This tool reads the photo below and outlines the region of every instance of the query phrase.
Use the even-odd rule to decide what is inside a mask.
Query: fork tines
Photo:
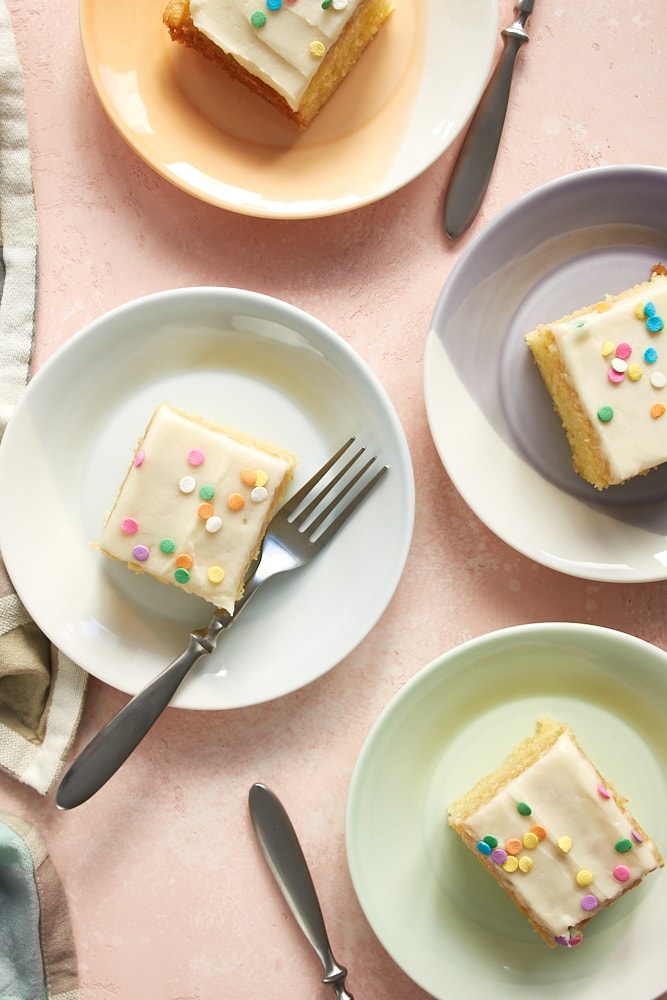
[[[309,535],[311,539],[319,544],[325,544],[355,510],[388,469],[386,464],[377,468],[377,456],[365,457],[368,449],[360,444],[349,458],[348,451],[357,440],[353,435],[325,464],[282,508],[289,524],[299,519],[299,530]],[[342,459],[346,459],[340,468],[335,468]],[[366,475],[376,466],[372,475]],[[319,483],[321,488],[316,490]]]

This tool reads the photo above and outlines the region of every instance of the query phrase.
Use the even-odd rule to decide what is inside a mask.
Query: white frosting
[[[592,424],[598,431],[603,452],[609,462],[613,482],[621,482],[667,461],[667,411],[657,418],[650,415],[653,403],[667,407],[665,380],[667,374],[667,278],[657,277],[632,294],[617,301],[606,311],[588,313],[571,321],[554,324],[550,327],[568,375]],[[664,321],[665,330],[653,334],[647,330],[645,318],[637,318],[636,314],[648,302],[653,302],[657,315]],[[614,357],[618,344],[629,344],[633,351],[627,360]],[[607,422],[599,420],[598,411],[603,405],[613,408],[613,418]],[[622,379],[614,385],[608,374],[611,367],[622,369]],[[657,351],[657,360],[648,364],[643,355],[648,347]],[[612,353],[605,357],[602,346],[608,343],[612,345]],[[630,365],[641,376],[635,381],[631,377]]]
[[[521,848],[518,858],[527,857],[533,863],[529,871],[506,872],[500,864],[486,858],[485,862],[522,905],[551,936],[568,938],[568,930],[593,916],[600,906],[616,898],[659,864],[659,853],[651,840],[640,843],[633,837],[632,817],[619,807],[613,797],[606,798],[598,790],[601,778],[592,763],[582,754],[567,731],[561,735],[546,754],[509,783],[491,800],[466,819],[463,826],[476,843],[489,835],[497,838],[501,849],[511,837],[522,840],[534,825],[542,826],[547,834],[534,848]],[[614,869],[620,864],[629,868],[629,878],[621,883],[614,875]],[[593,874],[592,882],[584,887],[577,884],[577,874],[584,870]],[[593,910],[582,910],[582,899],[593,894],[599,903]],[[621,840],[631,840],[632,849],[620,854],[614,847]],[[569,837],[572,845],[567,853],[557,845],[561,837]],[[522,816],[516,807],[524,802],[533,810],[529,816]]]
[[[324,56],[339,37],[344,27],[362,0],[334,0],[328,8],[323,9],[321,0],[283,0],[279,10],[270,10],[264,0],[190,0],[191,17],[196,28],[253,75],[259,78],[283,96],[292,110],[298,110],[302,99]],[[250,19],[258,11],[266,17],[264,25],[255,27]],[[312,43],[316,43],[315,54],[311,50]]]
[[[132,568],[182,588],[232,612],[245,572],[262,538],[279,489],[291,464],[288,460],[240,442],[163,404],[156,410],[110,514],[99,543],[103,553],[127,563]],[[265,488],[252,498],[257,482],[242,482],[241,473],[245,470],[262,471],[259,484]],[[179,555],[191,556],[192,564],[184,574],[176,574]],[[243,498],[242,509],[232,510],[227,499],[234,494]],[[199,511],[210,487],[214,488],[210,511]],[[173,541],[173,551],[162,551],[161,544],[165,539]],[[224,570],[224,578],[218,581],[219,572],[208,573],[213,566]],[[145,562],[139,558],[136,546],[144,547]]]

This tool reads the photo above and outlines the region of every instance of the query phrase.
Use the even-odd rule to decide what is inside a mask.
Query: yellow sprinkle
[[[590,871],[586,869],[582,869],[577,873],[576,877],[576,881],[578,885],[583,887],[588,886],[593,882],[593,875]]]
[[[324,56],[326,50],[324,44],[320,41],[313,41],[310,45],[309,51],[312,56],[319,59]]]
[[[643,374],[641,366],[637,363],[633,363],[628,367],[627,372],[628,377],[631,381],[636,382],[640,380]]]
[[[526,873],[530,871],[533,865],[533,862],[531,858],[524,855],[518,861],[518,867],[521,872]]]
[[[595,308],[598,313],[602,313],[608,311],[612,307],[610,303],[601,301],[596,304]]]
[[[615,346],[614,342],[610,341],[605,341],[602,346],[601,351],[602,356],[606,358],[614,354],[615,350]]]
[[[524,847],[528,849],[534,849],[537,845],[539,841],[538,837],[534,832],[529,832],[524,835],[523,840]]]
[[[635,308],[634,313],[635,317],[641,320],[645,320],[644,303],[639,303]]]
[[[261,470],[256,470],[256,474],[255,485],[261,487],[266,485],[268,481],[268,475],[265,471]]]
[[[218,584],[222,582],[224,578],[225,574],[223,568],[217,565],[209,566],[208,573],[208,578],[210,582],[214,584]]]
[[[519,866],[519,862],[515,856],[510,855],[507,859],[503,865],[503,869],[509,873],[513,873],[517,870]]]
[[[563,853],[568,853],[572,846],[572,841],[571,837],[565,835],[558,838],[557,845]]]

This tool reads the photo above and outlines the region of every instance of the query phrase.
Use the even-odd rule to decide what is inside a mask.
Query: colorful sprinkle
[[[614,412],[612,407],[608,405],[602,405],[598,410],[597,415],[599,420],[604,423],[610,422],[613,418]]]
[[[263,486],[257,486],[252,489],[250,496],[252,501],[258,503],[265,501],[268,497],[268,493],[267,489]]]
[[[597,788],[598,794],[604,799],[608,801],[611,797],[610,793],[604,784],[600,783]]]
[[[212,534],[218,532],[222,527],[222,518],[217,515],[213,515],[208,517],[205,524],[205,528],[207,532]]]
[[[189,582],[190,578],[190,574],[188,570],[184,568],[180,567],[175,570],[174,574],[174,578],[177,583],[181,584],[185,584]]]
[[[622,382],[624,377],[624,372],[619,372],[612,367],[608,371],[608,377],[609,381],[615,384]]]
[[[572,845],[572,839],[569,835],[564,835],[558,838],[557,844],[558,848],[564,853],[568,853],[571,849]]]
[[[515,856],[509,855],[506,860],[502,866],[505,871],[509,873],[513,873],[517,871],[519,862]]]
[[[279,10],[282,5],[282,0],[266,0],[267,9],[273,12]]]
[[[144,545],[138,545],[133,548],[132,553],[133,558],[138,562],[145,562],[149,559],[150,553],[149,549]]]
[[[485,843],[493,850],[498,846],[498,840],[495,836],[491,835],[487,835],[482,838]]]
[[[175,540],[169,537],[165,537],[160,541],[159,546],[161,552],[165,554],[173,554],[176,549],[176,544]]]
[[[241,510],[245,505],[245,499],[242,494],[236,492],[231,494],[230,494],[227,500],[227,504],[230,510],[235,511]]]
[[[651,406],[650,410],[650,414],[653,419],[657,419],[662,416],[665,412],[665,406],[660,403],[656,403]]]
[[[182,478],[179,483],[179,489],[182,493],[186,494],[190,494],[195,490],[196,486],[196,481],[193,476],[187,475]]]
[[[198,515],[201,519],[206,520],[213,516],[214,512],[214,508],[212,504],[208,502],[203,502],[205,503],[200,504],[197,511]]]
[[[578,871],[575,878],[577,885],[584,887],[590,885],[593,881],[593,874],[587,869],[582,869]]]
[[[542,826],[536,824],[531,827],[529,832],[537,837],[538,841],[546,840],[547,833],[546,829]]]
[[[523,873],[527,873],[531,870],[533,866],[533,862],[531,858],[527,856],[521,856],[518,861],[518,866],[519,870]]]
[[[663,319],[656,315],[654,315],[647,318],[646,323],[646,329],[651,333],[657,333],[662,331],[664,327]]]
[[[626,853],[631,850],[632,846],[632,841],[626,838],[624,838],[617,841],[614,846],[615,850],[619,853]]]
[[[517,811],[523,816],[527,816],[531,815],[532,811],[531,807],[524,802],[519,802],[517,805]]]
[[[503,866],[508,859],[508,855],[506,851],[501,848],[497,847],[491,851],[491,860],[495,863]]]
[[[619,882],[623,883],[627,881],[630,877],[630,872],[629,868],[625,865],[616,865],[613,870],[613,875],[615,879]]]
[[[136,519],[131,517],[125,517],[121,522],[120,528],[123,533],[128,535],[135,534],[138,530],[138,523]]]
[[[193,560],[192,556],[186,553],[182,553],[177,556],[175,561],[178,568],[189,569],[193,566]]]
[[[187,459],[189,464],[194,467],[199,467],[204,463],[205,459],[204,453],[199,449],[192,449],[188,454]]]
[[[613,341],[607,341],[602,344],[601,353],[603,357],[607,358],[614,354],[615,350],[615,345]]]
[[[646,315],[644,310],[645,306],[642,302],[635,307],[634,312],[635,317],[640,320],[644,320]]]
[[[537,836],[532,832],[527,832],[523,838],[523,844],[525,848],[531,850],[537,847],[539,841]]]
[[[139,449],[136,454],[134,460],[134,467],[139,468],[144,464],[145,458],[145,453],[144,449]]]
[[[482,840],[478,842],[477,847],[478,851],[482,854],[486,856],[490,856],[491,852],[491,848],[489,844]]]
[[[637,830],[633,828],[631,832],[631,835],[635,842],[640,843],[640,844],[644,842],[643,838]]]
[[[199,497],[204,501],[208,501],[212,500],[215,494],[215,486],[208,484],[201,486],[199,493]]]
[[[644,359],[647,364],[654,364],[658,358],[658,354],[657,350],[653,347],[647,347],[644,353]]]
[[[256,11],[251,14],[250,21],[251,25],[256,28],[261,28],[265,26],[267,22],[267,18],[265,14],[261,11]]]
[[[641,367],[638,363],[633,363],[628,367],[627,374],[630,380],[634,382],[638,381],[642,378],[643,372]]]
[[[597,897],[593,894],[588,894],[582,898],[581,903],[581,907],[585,912],[590,912],[596,909],[598,905],[598,901]]]
[[[556,936],[555,940],[560,945],[566,947],[574,947],[582,942],[583,935],[580,931],[576,931],[570,927],[568,935]]]
[[[255,477],[255,486],[266,486],[268,482],[269,476],[265,471],[261,470],[256,470]]]
[[[616,352],[616,356],[619,358],[627,361],[632,353],[632,348],[630,344],[626,342],[623,342],[617,345]]]
[[[655,372],[651,374],[650,380],[653,387],[659,389],[664,388],[667,383],[667,377],[661,372]]]
[[[310,43],[309,50],[310,54],[315,58],[320,59],[324,56],[326,51],[325,46],[321,41],[315,40]]]
[[[250,469],[243,469],[240,475],[241,480],[243,484],[249,487],[256,485],[257,477],[257,471]]]
[[[224,569],[218,565],[214,565],[209,567],[207,574],[208,580],[213,584],[218,584],[223,581],[225,574]]]
[[[656,314],[656,308],[653,302],[650,301],[644,304],[642,312],[644,317],[649,318]]]
[[[516,855],[520,854],[523,846],[522,841],[518,838],[511,838],[506,841],[505,848],[509,855]]]
[[[623,374],[627,371],[628,366],[626,361],[619,357],[615,357],[612,361],[611,365],[614,371],[618,373]]]

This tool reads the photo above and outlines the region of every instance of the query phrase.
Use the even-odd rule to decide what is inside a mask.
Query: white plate
[[[349,76],[309,128],[302,134],[270,106],[195,53],[171,42],[161,19],[166,0],[117,0],[113,3],[81,0],[80,19],[84,53],[91,79],[106,112],[125,140],[148,164],[176,186],[205,201],[247,215],[281,218],[317,217],[348,211],[386,196],[414,179],[442,154],[464,126],[479,99],[492,62],[497,36],[497,3],[490,0],[398,0],[395,11]]]
[[[667,465],[631,483],[599,493],[574,475],[566,440],[523,337],[530,329],[648,278],[654,262],[667,260],[667,169],[629,165],[584,171],[550,183],[527,195],[498,216],[469,246],[447,280],[436,307],[426,347],[424,386],[429,425],[440,457],[455,486],[480,519],[511,546],[540,563],[573,576],[603,581],[638,582],[667,578]]]
[[[664,959],[664,927],[667,920],[666,871],[649,873],[643,883],[596,917],[585,930],[583,943],[576,949],[549,949],[447,824],[447,805],[498,764],[519,740],[533,732],[536,719],[546,714],[570,724],[598,769],[629,799],[630,808],[663,850],[667,847],[667,656],[662,650],[620,632],[584,625],[551,623],[508,628],[473,640],[445,654],[412,678],[383,711],[363,746],[352,777],[346,819],[347,853],[353,884],[369,922],[386,950],[413,980],[439,1000],[536,1000],[653,1000],[667,985],[667,966]]]
[[[223,288],[190,288],[151,295],[116,309],[87,326],[45,364],[28,387],[11,419],[0,448],[0,542],[7,568],[25,606],[51,640],[91,674],[128,693],[134,693],[186,646],[189,630],[207,623],[212,606],[104,558],[92,546],[125,474],[133,449],[155,406],[164,401],[283,445],[300,458],[292,489],[307,479],[352,433],[384,460],[391,470],[333,542],[310,565],[266,584],[236,624],[186,681],[173,702],[186,708],[237,708],[273,699],[309,683],[340,661],[366,636],[386,607],[400,579],[411,540],[414,512],[414,487],[408,446],[394,410],[379,382],[352,349],[332,331],[307,314],[281,301],[250,292]]]

